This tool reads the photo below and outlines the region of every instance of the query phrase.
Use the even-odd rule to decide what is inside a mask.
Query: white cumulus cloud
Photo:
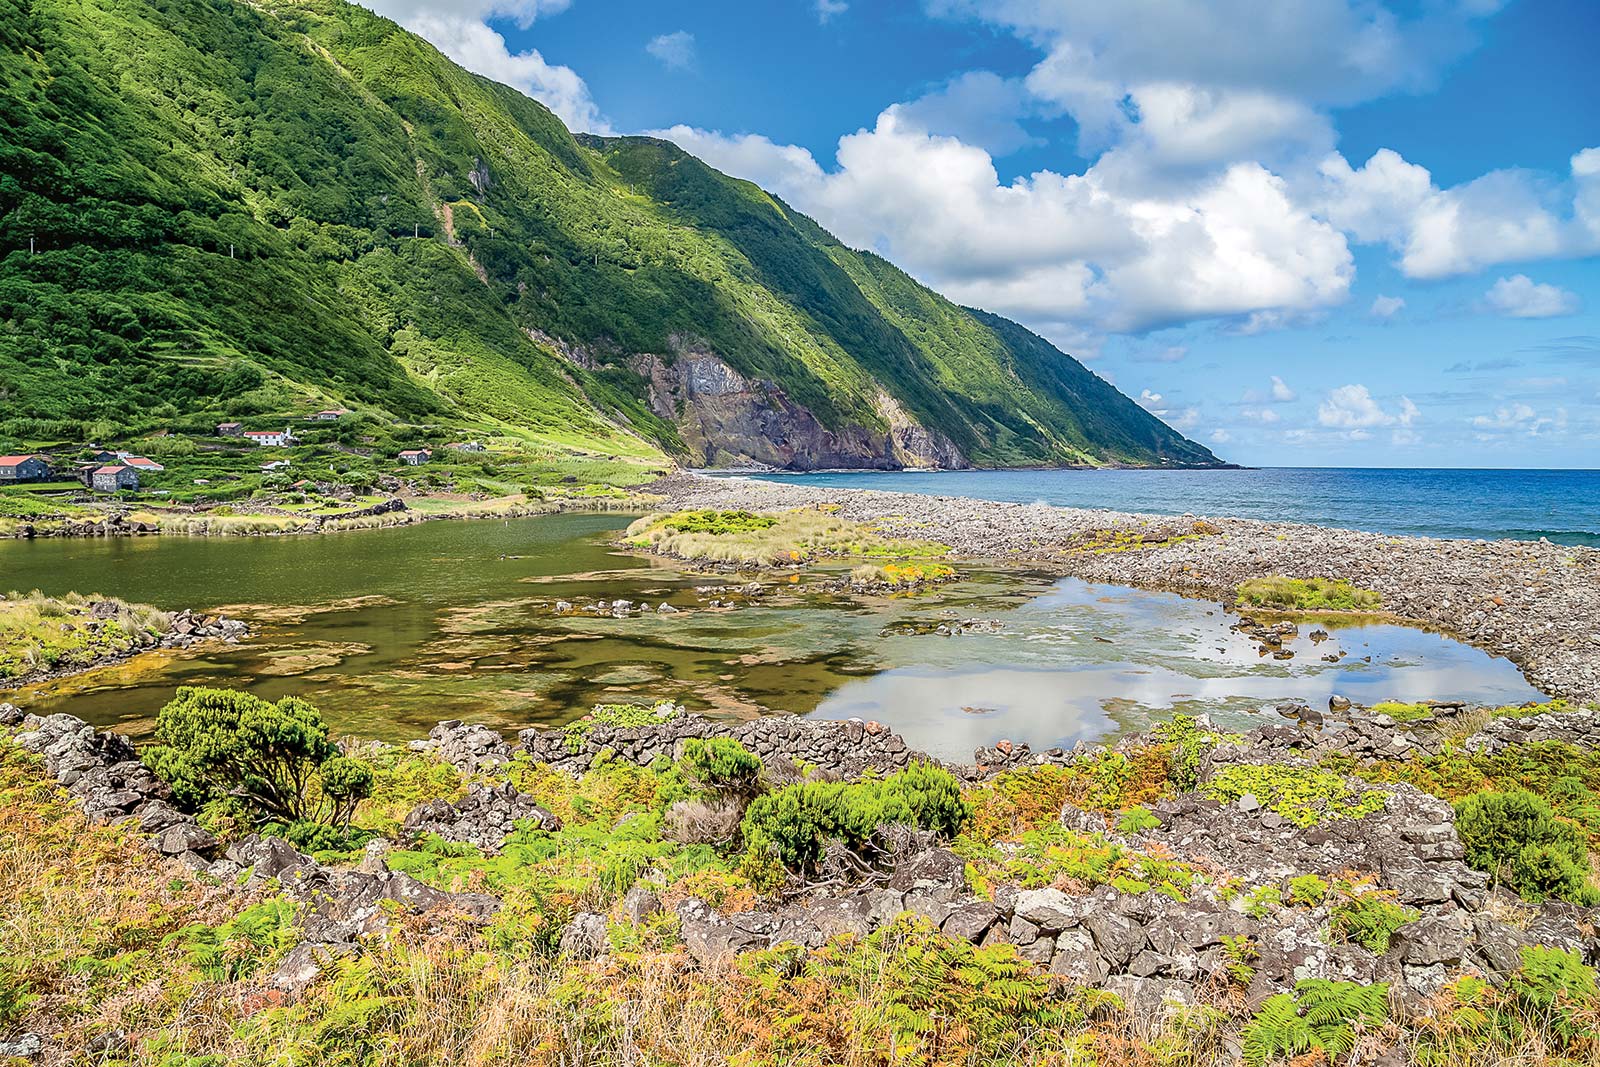
[[[1568,421],[1567,410],[1558,407],[1552,415],[1542,415],[1530,405],[1524,402],[1514,402],[1496,408],[1493,413],[1474,417],[1472,424],[1476,431],[1475,435],[1481,442],[1518,434],[1535,438],[1552,432],[1559,433],[1566,430]]]
[[[646,46],[646,51],[669,69],[677,70],[693,68],[696,58],[696,41],[693,34],[683,29],[674,32],[659,35],[651,39]]]
[[[930,134],[895,105],[882,113],[873,126],[840,139],[835,169],[825,171],[807,151],[749,135],[732,136],[681,126],[659,132],[713,165],[771,188],[857,247],[873,248],[956,299],[1040,324],[1069,323],[1116,331],[1132,331],[1208,317],[1241,316],[1267,309],[1303,310],[1328,306],[1345,298],[1355,268],[1343,235],[1295,204],[1283,180],[1256,163],[1236,164],[1188,188],[1146,189],[1113,166],[1096,165],[1077,175],[1044,170],[1002,183],[988,151],[952,137]]]
[[[1380,321],[1387,321],[1392,319],[1400,313],[1406,306],[1406,299],[1396,296],[1380,295],[1374,299],[1370,309],[1371,316]]]
[[[1319,165],[1321,192],[1312,195],[1318,213],[1362,243],[1386,243],[1395,250],[1401,270],[1410,278],[1433,279],[1474,272],[1499,263],[1590,255],[1600,251],[1600,150],[1587,149],[1573,156],[1568,176],[1555,176],[1523,170],[1499,170],[1450,188],[1438,188],[1427,170],[1384,148],[1356,169],[1343,156],[1331,152]]]
[[[1490,311],[1513,318],[1547,318],[1574,314],[1580,310],[1581,304],[1576,294],[1551,284],[1536,283],[1524,273],[1498,279],[1484,296],[1484,304]]]
[[[844,0],[816,0],[815,9],[819,21],[825,24],[848,10],[849,4]]]
[[[1409,427],[1420,417],[1421,411],[1408,397],[1400,396],[1397,411],[1384,410],[1365,384],[1348,384],[1332,390],[1318,408],[1318,421],[1321,427],[1355,433],[1378,427],[1398,426]]]
[[[371,10],[391,18],[429,41],[444,54],[467,69],[520,90],[546,105],[573,130],[601,133],[612,132],[581,77],[569,67],[547,62],[537,49],[511,53],[504,37],[487,23],[490,18],[512,18],[525,27],[541,16],[553,14],[569,7],[569,0],[452,0],[448,4],[434,0],[362,0]]]

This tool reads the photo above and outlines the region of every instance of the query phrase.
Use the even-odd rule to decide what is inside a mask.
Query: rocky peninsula
[[[1341,579],[1381,594],[1383,610],[1403,620],[1441,629],[1518,665],[1536,687],[1553,696],[1592,702],[1600,693],[1600,550],[1548,542],[1444,540],[1211,516],[1159,516],[904,493],[815,487],[682,473],[662,480],[654,488],[672,508],[771,511],[823,505],[845,519],[871,524],[888,537],[940,540],[960,558],[1027,566],[1087,580],[1172,591],[1233,603],[1240,582],[1268,576]]]
[[[0,692],[19,689],[120,663],[144,653],[162,650],[186,650],[212,640],[234,645],[250,634],[248,623],[220,614],[207,614],[185,609],[170,613],[143,604],[130,604],[113,597],[72,594],[59,597],[14,593],[0,595]]]

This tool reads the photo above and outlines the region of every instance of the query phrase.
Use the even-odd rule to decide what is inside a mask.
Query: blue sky
[[[725,171],[760,182],[855,246],[874,248],[951,298],[1016,318],[1048,337],[1174,425],[1238,463],[1281,465],[1600,467],[1600,70],[1600,4],[1590,0],[1127,0],[784,0],[666,4],[613,0],[371,0],[467,66],[530,92],[580,130],[666,135]]]

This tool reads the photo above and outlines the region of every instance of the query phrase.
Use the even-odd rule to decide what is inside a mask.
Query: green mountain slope
[[[748,183],[728,178],[666,143],[640,138],[574,138],[547,109],[512,90],[466,72],[395,24],[337,0],[0,0],[0,439],[107,437],[107,428],[203,424],[220,416],[291,415],[335,403],[405,421],[497,430],[585,450],[642,455],[658,449],[695,463],[837,466],[1217,463],[1206,449],[1180,436],[1046,342],[1008,321],[951,305],[877,257],[846,249],[813,222]]]

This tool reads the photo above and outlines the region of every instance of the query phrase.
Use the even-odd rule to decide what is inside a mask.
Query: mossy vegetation
[[[1382,791],[1361,789],[1348,783],[1342,776],[1325,770],[1289,766],[1242,764],[1222,767],[1202,788],[1207,797],[1227,803],[1236,803],[1247,797],[1299,826],[1308,827],[1336,819],[1359,819],[1383,809],[1387,796]]]
[[[170,614],[146,605],[138,605],[97,595],[70,594],[53,598],[36,591],[27,594],[12,592],[0,597],[0,682],[19,684],[30,677],[54,671],[79,669],[147,648],[171,628]]]
[[[1430,705],[1422,703],[1406,703],[1394,701],[1383,701],[1373,705],[1370,710],[1377,714],[1386,715],[1398,724],[1408,724],[1432,717],[1433,711]]]
[[[949,554],[950,547],[936,542],[884,537],[873,525],[844,519],[828,508],[800,508],[762,516],[744,511],[699,511],[649,515],[631,524],[624,535],[626,544],[684,560],[771,566],[790,566],[819,561],[871,560],[877,574],[896,574],[901,581],[911,581],[912,571],[888,570],[915,564],[928,576],[945,573],[931,558]]]
[[[1376,612],[1382,608],[1382,598],[1377,592],[1355,586],[1347,580],[1320,578],[1299,579],[1280,576],[1265,576],[1244,581],[1237,587],[1237,601],[1242,607],[1291,612]]]
[[[1202,877],[1197,867],[1156,851],[1146,852],[1109,839],[1105,835],[1069,830],[1057,824],[1025,831],[1011,840],[985,843],[968,834],[957,841],[956,849],[968,862],[969,876],[979,894],[988,894],[998,885],[1009,882],[1027,888],[1040,888],[1057,884],[1110,885],[1125,893],[1159,892],[1178,900],[1186,899],[1191,886]]]

